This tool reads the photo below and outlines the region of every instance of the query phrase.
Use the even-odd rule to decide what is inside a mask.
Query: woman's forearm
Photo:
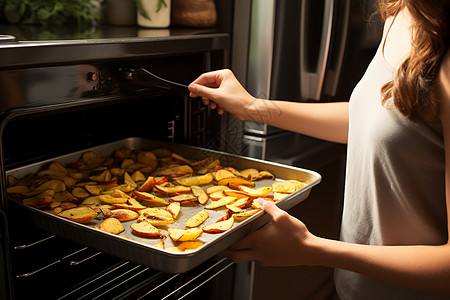
[[[240,119],[251,120],[318,138],[330,141],[342,143],[347,143],[348,133],[348,102],[318,103],[304,103],[259,99],[255,98],[250,104],[246,106],[239,116]]]

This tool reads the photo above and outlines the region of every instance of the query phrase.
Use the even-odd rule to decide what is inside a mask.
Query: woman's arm
[[[345,269],[359,273],[403,287],[450,295],[450,244],[448,240],[444,245],[384,246],[361,245],[320,238],[310,233],[302,222],[290,216],[270,202],[263,202],[262,207],[272,217],[272,221],[260,230],[251,234],[228,249],[223,253],[234,261],[255,260],[265,265],[317,265]],[[446,57],[440,75],[440,85],[442,104],[441,119],[444,133],[446,197],[448,233],[450,229],[450,52]]]
[[[193,97],[201,96],[204,102],[212,108],[217,108],[219,113],[223,113],[224,110],[228,111],[240,120],[251,120],[307,135],[326,140],[343,143],[347,143],[348,121],[348,102],[334,103],[303,103],[260,99],[252,97],[241,85],[230,70],[221,70],[203,74],[192,83],[190,84],[189,89]]]

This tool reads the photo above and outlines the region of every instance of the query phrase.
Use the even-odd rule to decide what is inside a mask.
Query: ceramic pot
[[[153,28],[166,28],[170,26],[171,1],[172,0],[140,0],[142,5],[142,9],[144,9],[148,17],[147,19],[138,9],[137,16],[137,24],[142,27]]]

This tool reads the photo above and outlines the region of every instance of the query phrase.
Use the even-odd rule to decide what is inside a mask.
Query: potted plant
[[[134,0],[137,8],[137,24],[142,27],[159,28],[164,28],[169,27],[170,23],[170,8],[171,0]]]
[[[100,9],[100,0],[0,0],[0,7],[4,7],[5,16],[8,22],[15,24],[38,24],[44,26],[67,26],[75,24],[80,27],[81,26],[90,25],[100,20],[101,16]]]

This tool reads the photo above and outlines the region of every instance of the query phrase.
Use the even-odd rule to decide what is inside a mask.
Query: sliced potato
[[[113,217],[111,217],[102,221],[102,223],[97,227],[96,225],[95,228],[113,234],[118,234],[124,231],[125,231],[125,229],[122,223],[117,219]]]
[[[173,202],[169,204],[165,209],[172,215],[173,219],[176,219],[179,214],[181,210],[181,206],[179,202]]]
[[[26,194],[30,192],[31,191],[29,187],[27,186],[21,185],[17,185],[19,186],[12,186],[7,188],[7,193],[14,194]]]
[[[146,192],[134,191],[134,195],[138,198],[142,200],[150,202],[155,203],[166,205],[170,204],[165,200],[154,195]]]
[[[217,201],[227,196],[224,193],[224,191],[216,191],[218,192],[211,193],[209,196],[212,201]]]
[[[162,249],[165,249],[165,241],[163,240],[157,243],[152,245],[154,247]]]
[[[259,171],[253,168],[248,168],[250,169],[247,169],[240,171],[241,175],[248,179],[252,179],[253,177],[258,175],[259,173]]]
[[[214,179],[218,182],[222,179],[232,177],[236,177],[233,173],[225,169],[221,169],[215,172],[214,173]]]
[[[85,199],[92,195],[83,188],[81,187],[75,187],[72,191],[72,195],[77,198],[80,199]]]
[[[255,208],[249,208],[251,209],[246,209],[232,215],[233,217],[236,221],[240,221],[249,217],[261,211],[261,209]]]
[[[140,235],[151,238],[166,238],[165,234],[151,224],[147,222],[139,222],[137,223],[133,223],[129,226],[133,231],[134,232]]]
[[[131,176],[131,178],[136,182],[143,181],[147,180],[146,179],[145,175],[141,172],[139,171],[135,171]]]
[[[115,210],[111,210],[111,217],[113,217],[117,219],[122,222],[124,222],[134,220],[138,218],[139,216],[139,214],[135,211],[128,209],[113,209]]]
[[[174,247],[167,248],[165,249],[171,251],[176,252],[182,252],[194,250],[198,248],[204,244],[203,242],[197,241],[186,241],[188,242],[183,242],[178,245]]]
[[[219,181],[218,180],[218,185],[224,185],[234,189],[239,189],[238,187],[242,185],[245,186],[254,187],[255,185],[255,183],[247,179],[239,177],[227,177],[229,178],[224,178]]]
[[[180,178],[176,178],[174,179],[178,184],[186,186],[197,186],[206,185],[212,182],[214,178],[212,174],[210,173],[206,173],[208,174],[202,175],[192,176]]]
[[[207,220],[209,216],[208,212],[206,210],[202,210],[187,220],[185,222],[185,226],[190,228],[197,227]]]
[[[53,190],[56,192],[61,192],[66,190],[66,186],[63,181],[59,180],[50,180],[48,181],[47,181],[37,187],[36,190],[49,190],[47,189]]]
[[[166,194],[169,196],[174,196],[191,192],[191,191],[190,187],[180,185],[172,186],[165,186],[156,184],[155,187],[159,192]]]
[[[178,202],[184,204],[182,203],[194,202],[198,200],[198,197],[194,195],[189,193],[190,194],[184,194],[170,197],[169,200],[169,202]]]
[[[204,232],[213,233],[220,233],[228,230],[232,228],[234,223],[234,218],[229,218],[229,219],[222,221],[221,221],[202,227],[202,229]]]
[[[203,205],[205,205],[207,202],[209,198],[208,194],[204,191],[204,189],[199,186],[193,185],[195,186],[191,186],[192,193],[198,198],[198,202]]]
[[[224,197],[217,201],[213,202],[205,207],[205,209],[215,209],[226,205],[231,203],[237,199],[236,197],[232,197],[226,196],[228,197]]]
[[[57,214],[59,216],[75,222],[82,223],[87,223],[93,220],[98,214],[93,209],[88,206],[78,206],[80,207],[72,208],[67,210],[63,210],[63,211]]]
[[[172,214],[164,209],[152,208],[147,208],[139,212],[140,214],[139,219],[138,217],[138,222],[147,222],[155,226],[163,226],[171,224],[175,222],[174,218],[173,218]]]
[[[193,174],[194,172],[194,170],[188,165],[182,165],[180,166],[176,166],[163,169],[157,171],[158,176],[162,176],[166,175],[169,176],[180,175]]]
[[[279,181],[272,184],[272,191],[275,193],[281,193],[288,194],[292,193],[296,191],[296,187],[294,183],[290,181]]]
[[[239,186],[239,189],[244,192],[248,194],[251,197],[262,197],[267,195],[272,191],[272,187],[262,187],[258,189],[248,188],[250,187],[244,186]]]
[[[213,193],[229,189],[229,187],[224,185],[215,185],[210,187],[209,186],[206,190],[206,193],[209,195]]]
[[[148,192],[152,191],[156,183],[156,181],[155,177],[151,176],[149,176],[145,181],[139,188],[138,190],[141,192]]]
[[[168,231],[169,235],[173,241],[179,241],[184,242],[189,241],[193,241],[197,239],[203,234],[203,230],[199,228],[182,229],[176,228],[169,228]]]
[[[127,203],[128,199],[127,197],[115,197],[109,194],[101,194],[103,195],[99,195],[98,198],[105,203],[112,204],[116,204]]]
[[[35,197],[23,199],[22,203],[25,205],[31,206],[37,208],[42,208],[47,206],[51,204],[53,200],[53,198],[55,191],[53,190],[44,190],[46,191],[42,191],[40,194],[33,196]]]

